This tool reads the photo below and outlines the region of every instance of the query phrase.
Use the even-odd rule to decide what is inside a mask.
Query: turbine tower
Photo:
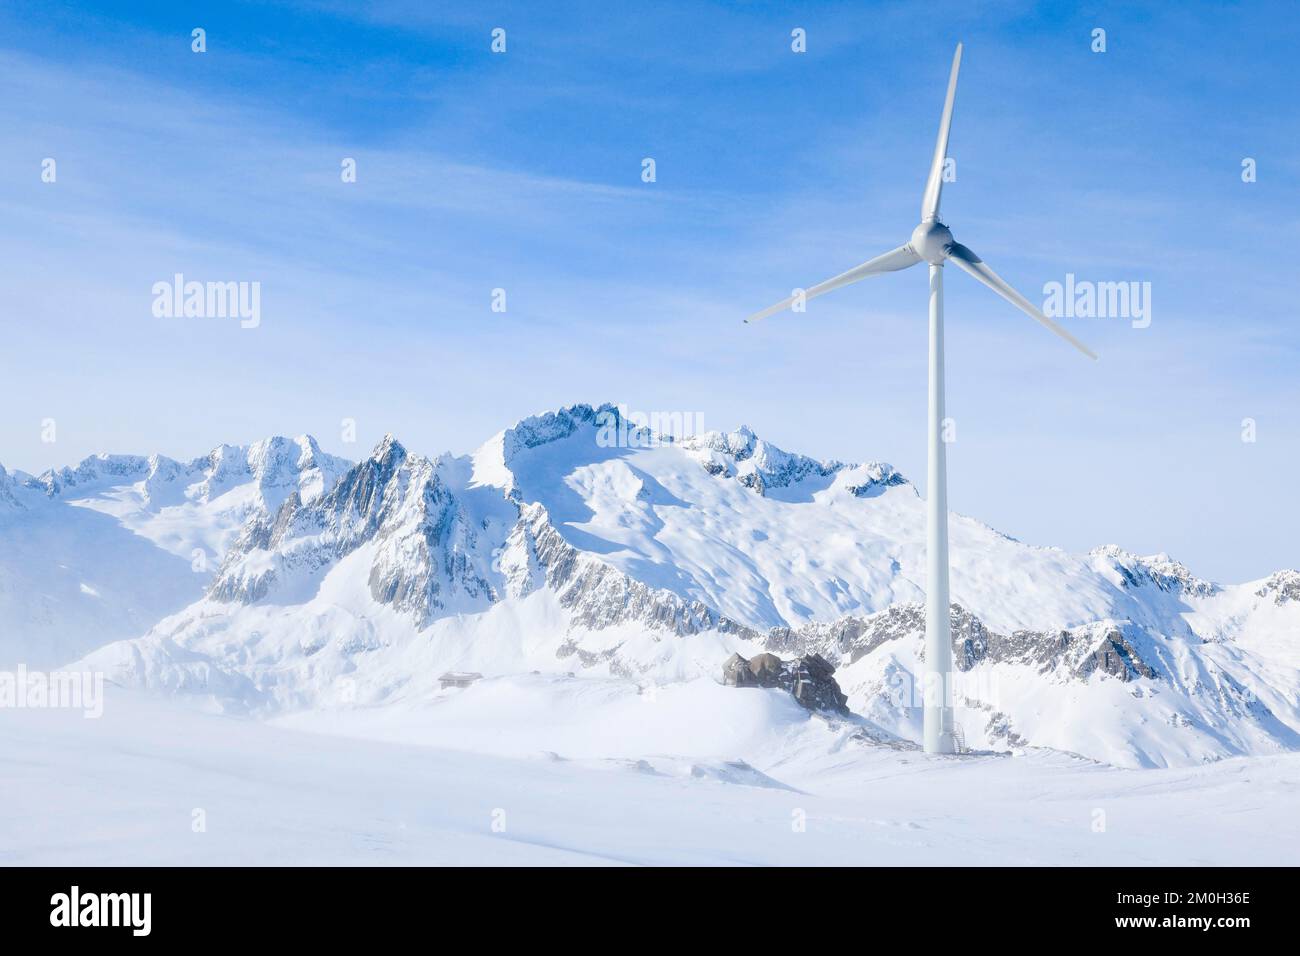
[[[956,751],[952,706],[952,650],[950,621],[946,455],[942,432],[944,414],[943,269],[948,260],[1092,359],[1098,357],[1071,334],[1050,319],[985,264],[971,249],[955,241],[949,228],[938,219],[946,155],[962,49],[959,42],[954,55],[937,139],[921,205],[921,220],[905,244],[786,299],[744,320],[749,323],[783,311],[791,306],[874,275],[902,270],[924,260],[929,266],[928,453],[927,482],[927,560],[924,701],[924,750],[928,753],[952,753]]]

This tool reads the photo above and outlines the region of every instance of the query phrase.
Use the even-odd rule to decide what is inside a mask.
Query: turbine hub
[[[919,257],[931,264],[941,264],[946,257],[946,249],[954,242],[949,228],[936,220],[928,220],[920,223],[913,231],[909,244]]]

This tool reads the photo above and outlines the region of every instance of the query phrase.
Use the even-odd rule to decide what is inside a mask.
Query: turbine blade
[[[874,275],[904,269],[920,261],[921,257],[912,250],[909,244],[904,245],[867,261],[839,275],[825,281],[804,291],[804,301],[808,300],[833,290]],[[751,315],[745,320],[746,323],[758,321],[789,308],[794,303],[796,296],[791,296],[766,309]]]
[[[947,154],[950,127],[953,113],[955,94],[962,51],[962,44],[958,42],[952,63],[949,81],[937,140],[931,166],[922,201],[921,214],[922,221],[938,219],[942,185],[942,177],[943,167]]]
[[[1066,330],[1046,316],[1022,295],[1000,277],[969,248],[959,243],[953,243],[946,249],[949,260],[1044,326],[1063,338],[1089,358],[1097,359],[1097,355]]]

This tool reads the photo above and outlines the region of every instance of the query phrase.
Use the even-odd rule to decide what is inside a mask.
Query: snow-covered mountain
[[[223,445],[185,464],[162,456],[95,455],[76,466],[33,476],[0,472],[0,663],[25,662],[38,668],[60,664],[114,640],[141,635],[162,617],[201,598],[230,543],[246,520],[275,510],[290,493],[312,500],[334,485],[352,463],[322,452],[313,438],[292,439],[273,437],[245,447]]]
[[[309,437],[221,449],[186,465],[157,458],[101,457],[38,478],[0,473],[0,618],[19,641],[5,644],[5,656],[71,656],[102,644],[85,662],[123,682],[204,695],[222,707],[263,713],[393,703],[427,698],[445,669],[475,670],[491,677],[542,671],[625,678],[646,686],[717,676],[732,652],[819,653],[833,662],[864,736],[896,743],[919,738],[919,712],[911,688],[923,651],[925,502],[889,464],[824,462],[780,450],[745,429],[669,442],[627,421],[614,406],[579,405],[520,421],[465,457],[422,458],[388,437],[355,466],[323,454]],[[959,722],[973,748],[1052,747],[1127,766],[1184,765],[1231,755],[1300,749],[1300,574],[1290,570],[1244,585],[1211,584],[1166,556],[1138,557],[1113,546],[1078,555],[1017,542],[968,517],[951,518],[953,612]],[[160,565],[110,580],[105,567]],[[211,558],[207,573],[190,568],[196,552]]]

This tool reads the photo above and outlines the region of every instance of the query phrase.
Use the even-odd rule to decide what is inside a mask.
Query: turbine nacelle
[[[1092,351],[1003,279],[969,247],[955,241],[950,230],[940,219],[940,205],[943,187],[943,171],[948,152],[949,137],[962,47],[959,42],[954,53],[938,134],[920,208],[920,221],[906,243],[813,286],[796,290],[790,297],[750,316],[744,321],[752,322],[775,314],[871,276],[903,270],[922,262],[940,267],[950,261],[960,269],[1089,357],[1097,358]],[[942,276],[940,272],[937,284],[932,283],[932,292],[941,288]]]
[[[904,270],[925,260],[931,266],[929,303],[928,430],[925,650],[926,686],[943,689],[936,695],[926,694],[923,718],[924,751],[928,753],[953,753],[964,749],[954,725],[950,682],[952,670],[945,441],[944,437],[943,270],[938,268],[948,261],[1091,358],[1096,355],[998,275],[970,248],[954,241],[951,230],[939,220],[943,178],[962,46],[956,45],[935,149],[921,204],[921,220],[906,243],[807,289],[796,289],[790,297],[748,317],[747,322],[761,319],[869,277]]]
[[[930,264],[941,265],[947,257],[949,247],[954,243],[952,234],[948,227],[936,220],[922,221],[913,231],[908,244],[919,257]]]

